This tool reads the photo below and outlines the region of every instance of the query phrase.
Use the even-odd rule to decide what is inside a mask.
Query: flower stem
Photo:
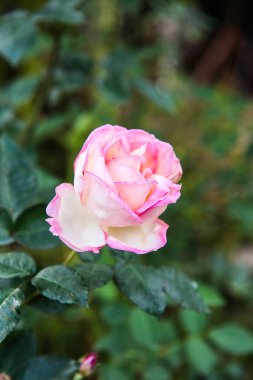
[[[76,253],[73,249],[68,255],[63,263],[63,265],[68,265],[73,258]]]

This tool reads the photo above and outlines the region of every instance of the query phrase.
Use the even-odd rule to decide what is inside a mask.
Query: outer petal
[[[177,158],[171,145],[167,143],[159,141],[157,141],[158,145],[158,154],[157,165],[155,173],[159,175],[165,176],[173,182],[176,183],[179,181],[182,175],[182,168],[179,159]]]
[[[56,195],[52,201],[49,204],[46,211],[51,218],[47,219],[48,223],[51,225],[50,230],[53,234],[59,236],[62,241],[72,249],[79,252],[88,251],[93,251],[94,253],[98,253],[100,248],[105,245],[105,236],[97,221],[87,208],[83,207],[80,201],[79,194],[74,189],[72,185],[66,183],[56,187]]]
[[[106,226],[124,227],[126,226],[137,225],[141,223],[141,220],[135,212],[131,210],[127,204],[104,182],[93,173],[85,172],[84,183],[84,189],[82,197],[82,202],[89,210],[100,223]]]
[[[106,240],[108,245],[113,248],[130,251],[138,254],[142,254],[157,250],[166,244],[166,232],[169,225],[158,219],[151,222],[142,224],[141,226],[119,228],[113,227],[114,228],[109,227],[106,231],[108,235]]]
[[[94,161],[96,164],[96,160],[98,160],[96,167],[97,168],[89,169],[89,171],[94,172],[98,169],[100,170],[100,173],[104,171],[105,163],[104,151],[105,151],[108,144],[110,145],[112,141],[119,134],[123,132],[128,131],[124,128],[119,126],[105,125],[95,129],[89,136],[85,142],[74,163],[74,171],[75,175],[74,182],[74,186],[77,191],[80,192],[82,191],[82,182],[83,172],[90,158],[92,162],[91,164],[94,168]],[[96,158],[92,157],[96,153]],[[97,171],[95,175],[98,175]]]
[[[127,131],[127,129],[123,127],[117,126],[113,126],[108,124],[106,125],[105,125],[95,129],[89,136],[85,142],[81,150],[81,152],[82,152],[86,151],[88,147],[90,148],[93,144],[100,146],[102,150],[105,148],[109,141],[110,143],[114,137],[120,133]]]

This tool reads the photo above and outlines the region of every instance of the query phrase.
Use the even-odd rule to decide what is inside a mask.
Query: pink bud
[[[82,359],[81,362],[79,370],[80,373],[85,376],[89,376],[94,370],[96,366],[98,358],[98,355],[95,353],[93,352],[89,354]],[[1,377],[0,379],[1,380]]]

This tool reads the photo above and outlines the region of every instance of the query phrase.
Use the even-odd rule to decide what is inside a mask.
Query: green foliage
[[[93,263],[95,264],[81,264],[70,267],[73,269],[82,277],[85,284],[85,285],[89,291],[103,286],[107,284],[111,279],[113,274],[112,270],[109,266],[102,264],[97,263],[99,264]]]
[[[27,12],[20,11],[16,11],[1,17],[0,22],[0,53],[14,65],[18,64],[22,58],[26,56],[33,47],[36,41],[36,27],[29,16]]]
[[[186,275],[169,268],[156,269],[149,267],[145,267],[139,264],[128,264],[120,263],[116,266],[115,273],[116,282],[122,292],[134,303],[144,310],[152,314],[161,314],[164,310],[167,303],[166,300],[166,294],[170,296],[174,301],[182,306],[182,307],[191,308],[197,311],[206,312],[207,309],[203,301],[197,292],[197,284],[189,279]]]
[[[185,274],[178,272],[173,269],[167,268],[162,268],[158,274],[162,278],[163,282],[164,291],[178,304],[183,307],[192,309],[201,312],[207,312],[208,310],[202,299],[199,295],[197,291],[198,287],[197,283],[189,279]]]
[[[30,331],[25,331],[14,334],[7,339],[4,343],[4,345],[1,351],[0,367],[1,371],[8,374],[13,377],[21,374],[23,370],[26,366],[29,360],[36,355],[36,345],[35,338]]]
[[[62,379],[64,380],[71,379],[73,375],[77,369],[77,365],[71,360],[64,358],[56,356],[45,356],[43,357],[39,357],[33,358],[29,361],[27,366],[22,376],[17,377],[18,380],[28,380],[32,379],[41,380],[47,380]]]
[[[46,297],[50,299],[58,301],[62,303],[71,304],[76,304],[82,306],[88,306],[88,291],[85,282],[79,273],[68,267],[61,265],[56,265],[45,268],[41,271],[33,278],[32,283]]]
[[[0,207],[6,209],[15,219],[23,211],[35,202],[37,195],[37,180],[33,168],[25,155],[16,144],[14,144],[9,137],[3,136],[0,140],[0,174],[1,178],[0,201]]]
[[[10,4],[1,4],[0,31],[0,244],[0,341],[0,373],[6,373],[13,380],[35,380],[78,379],[78,358],[93,350],[100,351],[100,365],[95,376],[100,380],[161,380],[180,379],[237,380],[251,377],[252,367],[250,356],[253,350],[252,299],[252,184],[252,102],[221,88],[194,85],[176,69],[181,63],[180,41],[199,39],[204,31],[211,27],[189,1],[129,1],[40,0],[35,2],[13,0]],[[54,195],[54,189],[59,183],[72,181],[74,159],[88,134],[96,127],[108,123],[117,124],[132,128],[142,128],[171,143],[181,160],[184,171],[182,197],[178,205],[169,207],[169,213],[164,216],[171,226],[168,233],[168,245],[155,254],[139,256],[129,252],[105,249],[98,255],[86,252],[74,256],[70,266],[61,265],[66,252],[59,239],[51,235],[46,219],[45,207]],[[36,338],[27,330],[28,326],[36,333]],[[91,308],[81,308],[88,306],[89,295]]]
[[[0,278],[26,277],[34,274],[36,270],[36,264],[32,257],[22,252],[10,252],[8,253],[0,254]]]
[[[158,276],[155,276],[153,270],[140,265],[127,264],[123,264],[119,263],[115,270],[115,279],[118,286],[121,291],[133,302],[141,308],[148,312],[152,314],[161,314],[164,310],[166,305],[166,301],[164,295],[161,282]]]
[[[204,341],[200,338],[196,336],[197,337],[190,337],[186,343],[185,347],[187,359],[196,371],[201,374],[206,375],[212,372],[216,365],[218,361],[218,357],[214,350]]]
[[[24,296],[22,292],[19,288],[12,289],[4,290],[0,291],[0,342],[2,342],[9,333],[14,329],[20,318],[18,310],[24,300]]]
[[[49,232],[48,225],[45,221],[45,205],[39,205],[29,209],[24,212],[17,220],[14,227],[14,231],[15,240],[22,245],[29,248],[36,249],[47,249],[52,248],[58,245],[59,241]]]
[[[84,21],[84,16],[82,12],[77,10],[76,7],[82,1],[78,0],[51,0],[42,7],[39,11],[35,12],[33,19],[40,22],[53,23],[75,24],[79,24]]]
[[[219,347],[224,350],[233,354],[242,355],[249,354],[253,352],[253,334],[249,331],[241,326],[236,324],[224,324],[226,325],[213,329],[210,333],[210,337],[213,342]]]
[[[0,245],[6,245],[12,243],[14,240],[13,236],[11,234],[11,230],[12,222],[10,217],[6,210],[2,209],[0,209]]]

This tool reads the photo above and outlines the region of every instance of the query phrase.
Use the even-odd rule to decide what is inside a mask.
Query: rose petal
[[[140,162],[138,157],[136,157],[132,156],[128,163],[126,159],[122,159],[116,158],[108,162],[107,167],[111,177],[114,182],[120,182],[125,181],[123,182],[130,181],[128,182],[139,181],[144,181],[144,178],[138,169]],[[133,161],[135,161],[135,165],[131,165]]]
[[[91,148],[93,144],[100,146],[101,149],[104,153],[104,150],[109,141],[110,146],[114,138],[120,134],[121,133],[127,131],[127,129],[123,127],[119,126],[113,126],[109,124],[105,125],[95,129],[89,136],[85,142],[81,150],[81,152],[85,151],[89,148]]]
[[[56,195],[52,201],[49,204],[46,211],[50,217],[47,221],[51,225],[50,230],[53,234],[59,236],[62,241],[72,249],[79,252],[88,251],[92,251],[95,253],[99,252],[100,248],[105,245],[105,236],[97,221],[87,208],[83,207],[80,201],[80,197],[71,184],[64,183],[56,188]]]
[[[122,250],[125,250],[139,254],[147,253],[153,251],[157,250],[166,244],[166,232],[169,225],[158,219],[151,222],[142,224],[141,226],[119,228],[111,227],[106,230],[107,235],[108,235],[106,239],[107,243],[110,247]]]
[[[146,199],[150,191],[153,184],[153,182],[149,181],[143,181],[139,182],[115,182],[116,187],[118,191],[120,197],[123,201],[127,203],[129,207],[133,210],[135,210],[142,206]]]
[[[171,180],[172,182],[177,183],[180,179],[182,175],[182,168],[179,160],[176,156],[172,147],[170,144],[164,142],[158,141],[158,154],[157,165],[155,173],[156,174],[164,176]]]
[[[153,175],[149,177],[156,181],[155,188],[153,192],[148,198],[144,204],[138,209],[136,211],[139,215],[143,213],[149,209],[154,207],[176,203],[177,199],[180,197],[180,193],[181,185],[175,184],[170,180],[162,176],[158,175]]]
[[[130,209],[129,207],[108,185],[95,175],[93,173],[85,172],[84,183],[84,190],[82,198],[83,203],[97,219],[101,224],[109,226],[119,226],[119,227],[135,225],[139,224],[141,221],[137,214]]]
[[[127,154],[128,154],[127,148],[123,142],[122,139],[119,139],[114,142],[110,144],[108,144],[106,149],[105,152],[106,161],[108,161],[114,158],[126,155]]]
[[[144,212],[140,215],[139,215],[143,222],[144,223],[150,221],[150,222],[156,219],[166,210],[167,206],[168,205],[164,205],[162,206],[158,206],[151,208]]]

